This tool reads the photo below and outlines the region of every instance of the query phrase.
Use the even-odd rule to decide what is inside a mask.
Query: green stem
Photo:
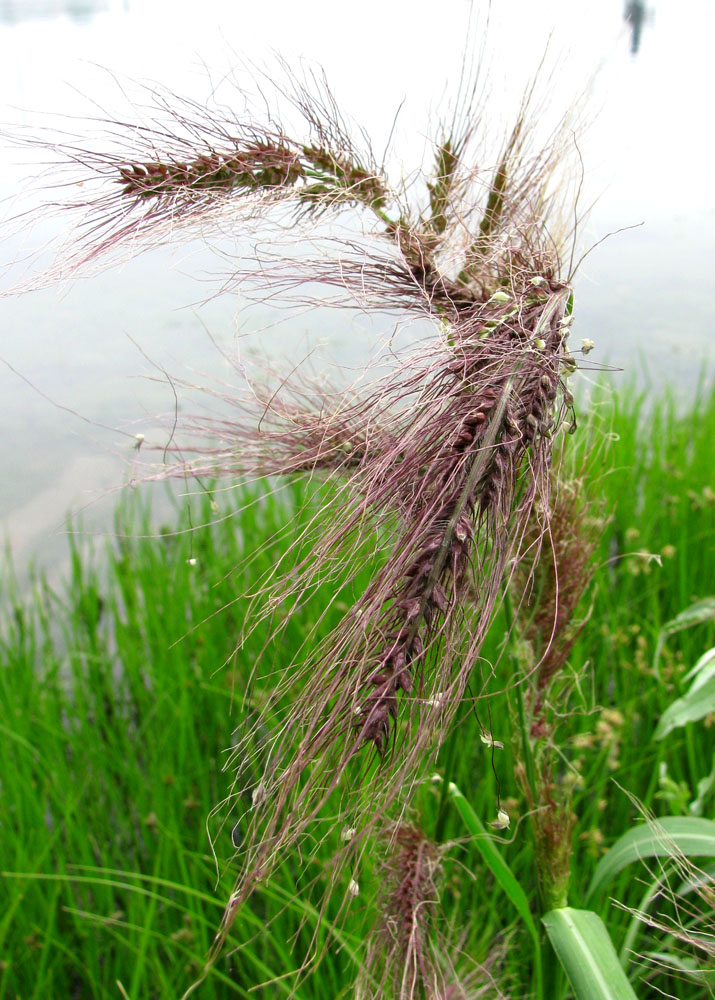
[[[370,207],[375,215],[388,227],[388,234],[394,231],[396,224],[384,210],[375,205],[371,205]]]
[[[519,678],[515,688],[515,694],[522,756],[532,807],[538,804],[537,777],[522,686],[523,678]],[[539,951],[539,980],[536,984],[537,996],[543,1000],[554,1000],[558,996],[561,985],[560,969],[552,945],[542,927]],[[515,664],[519,667],[520,660],[517,646],[518,638],[514,623],[515,619],[510,595],[507,589],[504,595],[504,610],[508,642]],[[544,881],[537,869],[537,886],[539,909],[539,915],[543,916],[553,905],[545,898],[543,888]],[[536,837],[534,827],[530,824],[532,834],[533,856],[538,866],[540,858],[536,846]]]
[[[450,783],[453,781],[454,769],[455,745],[454,738],[448,739],[443,780],[441,786],[440,798],[435,825],[435,831],[434,838],[437,843],[441,843],[443,839],[447,816],[447,812],[446,808]],[[458,736],[459,730],[455,727],[454,731]]]
[[[536,772],[531,745],[529,727],[527,723],[521,679],[515,686],[522,753],[532,804],[537,803],[537,791]],[[514,625],[514,617],[510,594],[506,591],[504,597],[504,612],[505,616],[508,642],[511,647],[514,661],[518,664],[519,660],[517,645],[517,637]]]

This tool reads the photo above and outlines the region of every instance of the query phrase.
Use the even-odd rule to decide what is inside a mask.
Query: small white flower
[[[359,884],[355,879],[351,879],[348,885],[347,890],[348,894],[354,897],[358,896],[360,891]]]
[[[574,322],[574,318],[573,314],[569,314],[562,317],[561,322],[561,326],[567,328],[571,326]]]
[[[197,564],[197,560],[195,557],[191,557],[186,560],[187,565],[191,566],[192,567],[196,565]]]
[[[536,350],[544,350],[546,346],[545,340],[541,338],[537,338],[534,342],[534,346]]]
[[[442,784],[443,778],[440,774],[435,772],[430,777],[430,782],[433,784]]]
[[[582,340],[582,353],[585,355],[589,353],[593,350],[595,346],[595,342],[587,337]]]
[[[134,435],[134,439],[137,443],[142,444],[140,443],[144,441],[145,436],[144,434],[139,432]]]
[[[354,827],[344,826],[341,832],[340,838],[342,842],[348,842],[352,840],[355,834],[356,830]]]
[[[497,815],[497,819],[489,824],[492,828],[501,830],[510,828],[510,818],[507,812],[503,809],[499,809]]]
[[[535,287],[546,287],[547,283],[546,279],[542,276],[535,276],[530,279],[530,284]]]
[[[489,301],[501,304],[504,304],[511,301],[511,296],[507,293],[503,291],[494,292]]]
[[[442,703],[444,699],[444,693],[439,691],[430,698],[426,700],[425,704],[429,707],[439,707]]]
[[[482,743],[483,743],[491,748],[498,749],[504,749],[504,745],[503,742],[495,740],[489,732],[482,730],[480,736]]]

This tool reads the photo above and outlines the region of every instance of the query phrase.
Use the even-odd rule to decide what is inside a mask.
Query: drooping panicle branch
[[[262,192],[267,198],[292,196],[307,209],[320,210],[330,203],[361,204],[373,209],[383,209],[388,197],[386,187],[379,176],[339,152],[308,145],[301,146],[284,137],[278,137],[272,141],[267,137],[236,144],[229,151],[213,149],[189,162],[157,159],[117,166],[122,195],[144,200],[153,199],[159,204],[189,202],[205,195],[253,193]]]
[[[455,929],[448,926],[441,908],[441,894],[446,856],[451,845],[438,844],[429,839],[417,823],[403,818],[398,822],[388,823],[378,839],[377,846],[381,853],[378,866],[377,915],[367,939],[366,958],[360,973],[355,994],[359,1000],[379,1000],[388,996],[397,1000],[475,1000],[479,997],[502,997],[487,968],[499,956],[495,950],[484,967],[472,962],[467,970]]]
[[[367,984],[365,993],[372,997],[391,995],[400,1000],[418,995],[421,987],[426,996],[436,998],[443,983],[443,972],[435,958],[435,943],[430,932],[436,908],[439,904],[440,849],[415,825],[403,823],[388,831],[389,845],[382,867],[382,883],[379,902],[380,922],[373,933],[364,976]]]

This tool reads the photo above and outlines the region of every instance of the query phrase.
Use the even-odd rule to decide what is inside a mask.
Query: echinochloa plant
[[[280,608],[300,616],[303,595],[369,549],[373,576],[326,640],[300,649],[284,672],[262,679],[262,663],[251,664],[252,690],[261,689],[260,710],[242,714],[230,758],[236,779],[230,802],[237,835],[236,882],[209,963],[219,954],[237,910],[291,851],[306,859],[327,841],[335,845],[330,885],[351,904],[350,884],[366,847],[388,822],[393,851],[428,895],[438,866],[438,850],[400,820],[411,792],[432,765],[469,684],[476,706],[491,675],[479,656],[483,640],[510,580],[525,588],[550,523],[552,450],[575,421],[567,380],[577,365],[567,346],[573,303],[574,188],[565,165],[574,151],[573,122],[566,118],[542,145],[534,140],[532,91],[493,149],[483,143],[483,107],[466,81],[454,109],[434,133],[427,161],[413,173],[393,178],[362,132],[351,125],[320,78],[278,86],[296,129],[280,123],[276,112],[221,114],[156,93],[156,119],[141,124],[107,121],[107,145],[91,149],[77,140],[55,142],[52,149],[70,165],[83,221],[51,277],[91,267],[97,262],[177,238],[278,229],[297,245],[307,232],[316,254],[236,259],[229,284],[263,297],[322,284],[327,294],[316,302],[422,321],[429,335],[394,356],[389,369],[345,387],[292,376],[247,382],[242,398],[222,396],[222,416],[184,419],[170,461],[146,468],[146,478],[214,476],[236,483],[304,476],[313,484],[333,484],[308,551],[282,576],[280,564],[252,603],[248,629]],[[428,947],[417,925],[400,954],[409,956],[405,996],[417,995]],[[387,900],[387,914],[401,906],[399,885]]]

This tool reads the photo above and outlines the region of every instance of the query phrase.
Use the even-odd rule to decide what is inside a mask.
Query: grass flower
[[[387,825],[380,838],[385,847],[378,870],[380,888],[377,903],[377,920],[369,935],[366,959],[356,989],[357,1000],[370,1000],[389,996],[401,1000],[423,997],[427,1000],[474,1000],[478,997],[503,997],[492,978],[489,967],[499,959],[495,950],[484,964],[463,972],[461,951],[453,928],[446,927],[440,899],[443,877],[443,860],[449,845],[436,845],[414,822],[402,821]]]
[[[336,567],[370,555],[377,568],[334,632],[316,648],[298,650],[290,667],[271,681],[260,713],[247,713],[230,760],[237,779],[228,805],[243,811],[238,879],[210,960],[218,953],[238,907],[292,849],[310,856],[338,827],[352,831],[337,848],[336,865],[352,862],[389,813],[429,769],[469,682],[482,686],[480,650],[505,581],[526,558],[529,578],[550,525],[552,443],[573,403],[563,381],[576,367],[566,345],[573,302],[559,209],[563,193],[553,181],[570,135],[567,122],[545,147],[533,146],[529,126],[531,92],[498,151],[478,147],[480,108],[466,99],[434,140],[432,161],[413,184],[393,180],[366,143],[355,141],[329,90],[296,82],[283,95],[302,119],[305,134],[295,135],[273,117],[217,115],[172,98],[156,97],[162,115],[147,126],[107,121],[116,143],[97,151],[63,140],[54,149],[84,171],[79,204],[85,220],[53,275],[184,235],[289,223],[296,242],[309,227],[363,215],[363,229],[319,239],[322,256],[235,261],[230,283],[271,295],[319,282],[332,294],[332,304],[363,306],[430,321],[432,338],[398,357],[389,372],[356,388],[329,387],[292,376],[277,383],[249,382],[243,397],[223,398],[235,415],[184,420],[180,447],[161,448],[176,461],[146,471],[147,478],[228,476],[234,482],[305,475],[331,479],[337,488],[314,539],[297,539],[294,563],[276,566],[253,601],[249,629],[271,614],[300,615],[304,599]],[[398,932],[395,945],[409,981],[424,975],[425,947],[421,922],[437,865],[435,850],[414,829],[400,828],[393,839],[411,892],[391,900]]]
[[[379,923],[372,933],[364,975],[365,984],[357,990],[362,997],[394,996],[402,999],[423,995],[431,997],[441,996],[445,986],[443,971],[434,952],[434,935],[430,932],[436,909],[439,905],[440,850],[415,826],[404,822],[387,831],[388,847],[382,864],[379,909]]]

